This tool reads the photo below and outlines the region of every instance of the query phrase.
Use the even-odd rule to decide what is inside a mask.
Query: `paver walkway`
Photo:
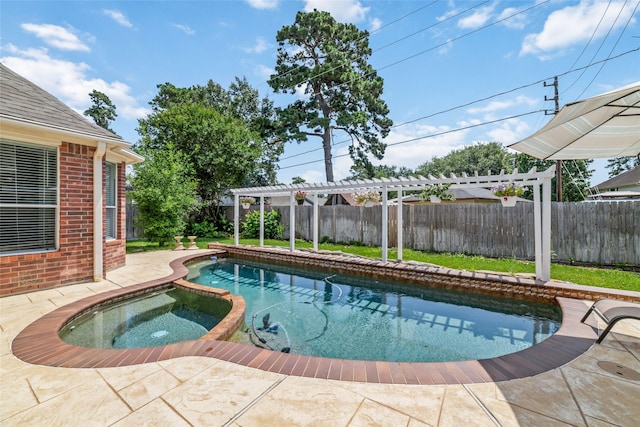
[[[631,321],[622,321],[601,345],[595,345],[583,355],[564,366],[533,377],[496,383],[430,386],[374,384],[304,378],[267,372],[205,357],[187,357],[128,367],[89,369],[52,368],[24,363],[11,354],[11,340],[28,324],[56,308],[89,295],[165,276],[171,273],[169,262],[186,254],[182,252],[165,251],[135,254],[127,256],[127,266],[110,272],[107,280],[0,298],[0,426],[137,426],[141,425],[172,426],[376,426],[567,426],[640,426],[640,323]]]

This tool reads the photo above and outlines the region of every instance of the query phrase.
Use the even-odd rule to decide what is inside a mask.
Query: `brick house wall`
[[[0,257],[0,296],[24,292],[93,280],[93,156],[96,148],[83,145],[63,142],[60,147],[59,168],[60,184],[60,203],[59,224],[60,234],[59,251],[6,256]],[[118,239],[103,243],[103,276],[110,270],[125,264],[126,241],[125,164],[121,162],[118,166]],[[107,205],[103,204],[103,217],[104,219]],[[105,179],[103,167],[103,184]]]

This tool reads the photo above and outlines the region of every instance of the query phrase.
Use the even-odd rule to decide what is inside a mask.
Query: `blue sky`
[[[2,1],[0,12],[0,62],[39,85],[79,112],[89,107],[89,94],[94,88],[107,94],[117,107],[118,117],[111,127],[128,142],[137,142],[137,120],[149,113],[148,102],[157,94],[157,84],[169,82],[181,88],[213,81],[227,88],[236,76],[245,77],[263,95],[269,95],[279,106],[295,100],[292,96],[274,95],[266,82],[275,67],[277,44],[274,37],[279,29],[294,22],[296,11],[327,10],[339,21],[352,23],[370,32],[371,63],[384,79],[384,95],[395,127],[385,141],[389,146],[382,164],[414,168],[433,158],[478,142],[497,141],[506,146],[532,134],[552,118],[542,110],[553,110],[553,87],[544,87],[558,75],[560,106],[640,81],[640,0],[585,1],[383,1],[329,0],[139,1]],[[292,177],[301,176],[308,182],[325,182],[320,141],[312,139],[304,145],[289,144],[281,160],[278,178],[283,183],[290,183]],[[336,181],[348,176],[350,165],[346,135],[334,135],[334,170]],[[606,160],[595,161],[593,184],[607,179]]]

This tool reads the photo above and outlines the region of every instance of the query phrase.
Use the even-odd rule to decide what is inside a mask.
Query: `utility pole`
[[[555,101],[555,108],[553,112],[549,112],[548,110],[545,110],[545,115],[549,115],[553,114],[555,116],[559,111],[559,103],[558,82],[558,78],[559,77],[555,76],[552,84],[546,84],[548,83],[543,81],[544,87],[554,87],[554,97],[549,98],[545,95],[544,101]],[[556,198],[558,202],[562,202],[562,160],[557,160],[556,171]]]

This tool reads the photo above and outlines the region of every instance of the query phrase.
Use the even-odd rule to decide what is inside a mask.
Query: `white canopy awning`
[[[634,156],[640,154],[640,81],[624,88],[587,99],[565,105],[549,123],[530,137],[509,146],[513,149],[537,158],[547,160],[561,160],[607,158]]]

